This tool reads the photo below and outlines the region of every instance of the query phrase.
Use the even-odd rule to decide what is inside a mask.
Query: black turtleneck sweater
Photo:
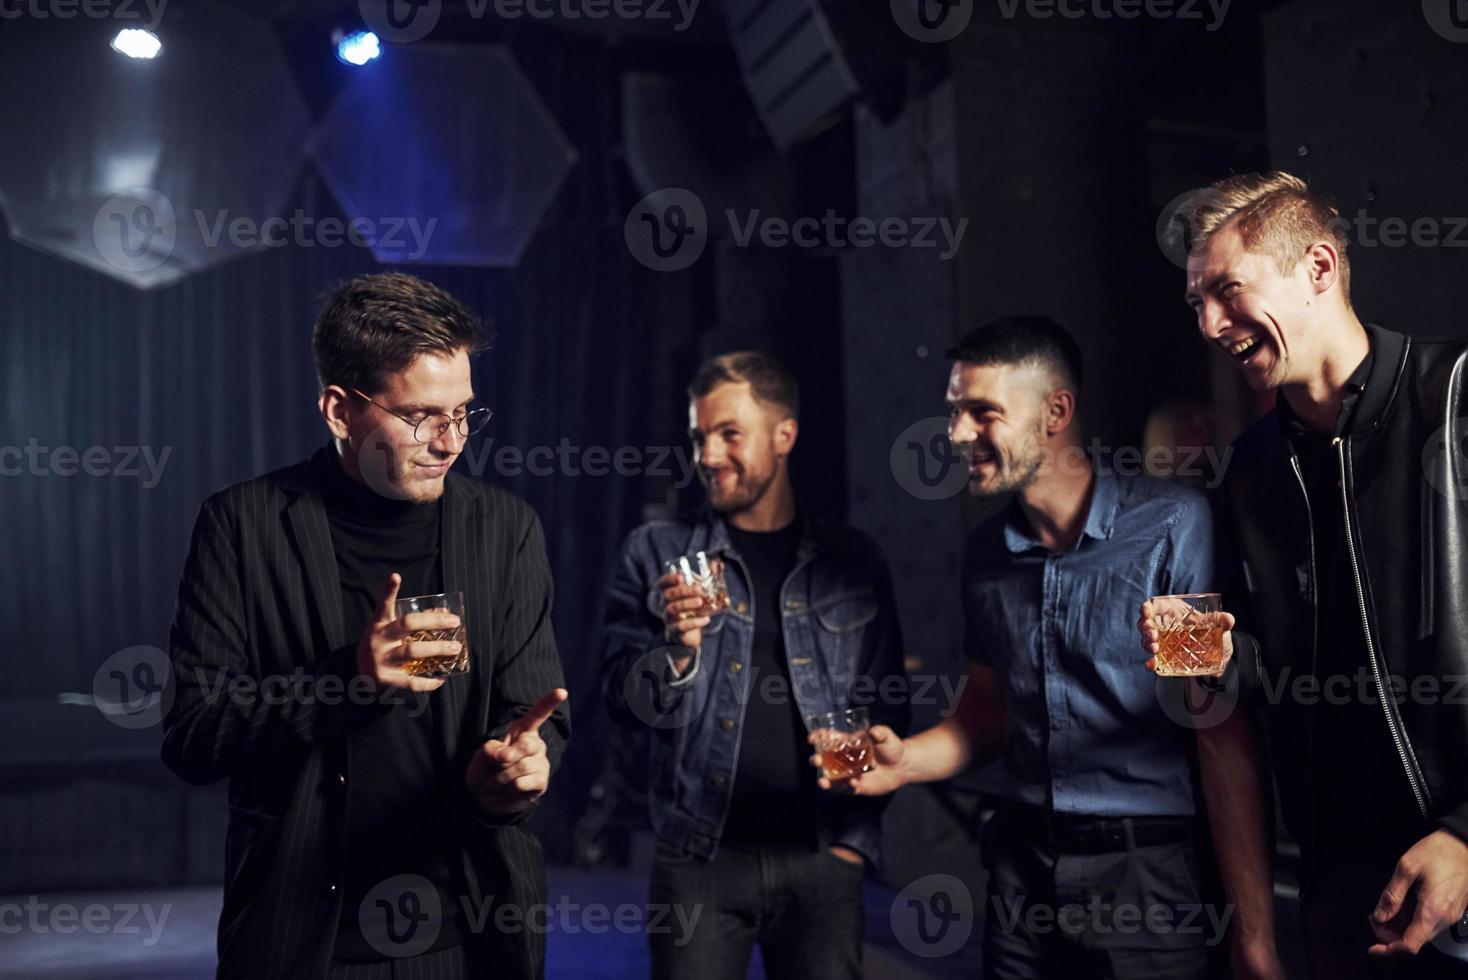
[[[359,911],[363,898],[378,884],[396,875],[420,874],[438,887],[444,918],[434,950],[463,942],[458,919],[458,896],[465,894],[449,851],[442,846],[449,818],[444,790],[449,774],[432,695],[403,692],[404,702],[346,737],[346,798],[343,847],[343,905],[333,957],[354,960],[382,960],[389,956],[362,936]],[[393,571],[402,575],[399,598],[443,592],[440,552],[441,501],[424,504],[387,498],[347,475],[334,448],[321,482],[342,591],[343,610],[350,637],[360,637],[371,620],[380,593]]]

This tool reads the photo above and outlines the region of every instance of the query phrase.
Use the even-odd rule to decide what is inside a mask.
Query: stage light
[[[111,42],[111,47],[120,53],[135,59],[153,59],[161,52],[161,42],[156,35],[145,29],[130,28],[120,30]]]
[[[380,56],[381,50],[377,35],[369,31],[358,31],[348,34],[336,33],[333,39],[336,44],[336,56],[343,63],[359,67]]]

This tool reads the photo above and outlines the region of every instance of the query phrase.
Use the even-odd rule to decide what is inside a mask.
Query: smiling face
[[[976,497],[989,497],[1022,490],[1034,480],[1046,458],[1052,386],[1045,370],[1036,365],[987,364],[957,361],[951,369],[946,398],[950,410],[948,434],[951,442],[969,465],[969,493]]]
[[[710,505],[714,511],[726,516],[750,509],[763,498],[775,481],[796,439],[797,423],[777,406],[766,404],[755,398],[748,382],[729,382],[716,385],[705,395],[690,400],[689,429],[700,479],[707,491]]]
[[[453,424],[427,442],[419,442],[409,421],[416,422],[430,415],[464,416],[473,395],[468,351],[461,349],[452,354],[428,353],[417,356],[404,370],[385,375],[380,391],[369,392],[371,403],[334,385],[322,394],[322,410],[342,451],[344,467],[381,495],[427,504],[442,496],[446,474],[466,443]],[[432,425],[422,426],[426,436]]]
[[[1239,366],[1255,390],[1273,390],[1283,385],[1306,382],[1319,371],[1324,355],[1321,342],[1322,296],[1336,285],[1337,257],[1331,244],[1321,242],[1311,246],[1289,272],[1282,272],[1274,256],[1248,249],[1236,223],[1219,228],[1188,260],[1186,301],[1195,314],[1201,334]]]

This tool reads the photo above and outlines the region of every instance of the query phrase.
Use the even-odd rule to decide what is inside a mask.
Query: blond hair
[[[1324,197],[1310,190],[1305,180],[1283,171],[1232,175],[1186,197],[1169,217],[1167,235],[1189,255],[1204,247],[1219,230],[1236,222],[1246,249],[1273,257],[1281,274],[1289,273],[1314,243],[1324,241],[1332,245],[1338,256],[1339,281],[1345,303],[1350,306],[1350,267],[1344,221],[1335,207]]]

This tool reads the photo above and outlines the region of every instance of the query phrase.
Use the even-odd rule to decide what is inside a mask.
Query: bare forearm
[[[1240,710],[1220,725],[1198,732],[1200,767],[1210,826],[1227,895],[1235,908],[1235,922],[1241,941],[1274,941],[1274,910],[1272,880],[1272,842],[1257,736],[1251,716]]]
[[[955,713],[935,726],[903,741],[903,782],[912,783],[941,781],[954,777],[967,769],[974,755],[973,748],[967,732]]]

